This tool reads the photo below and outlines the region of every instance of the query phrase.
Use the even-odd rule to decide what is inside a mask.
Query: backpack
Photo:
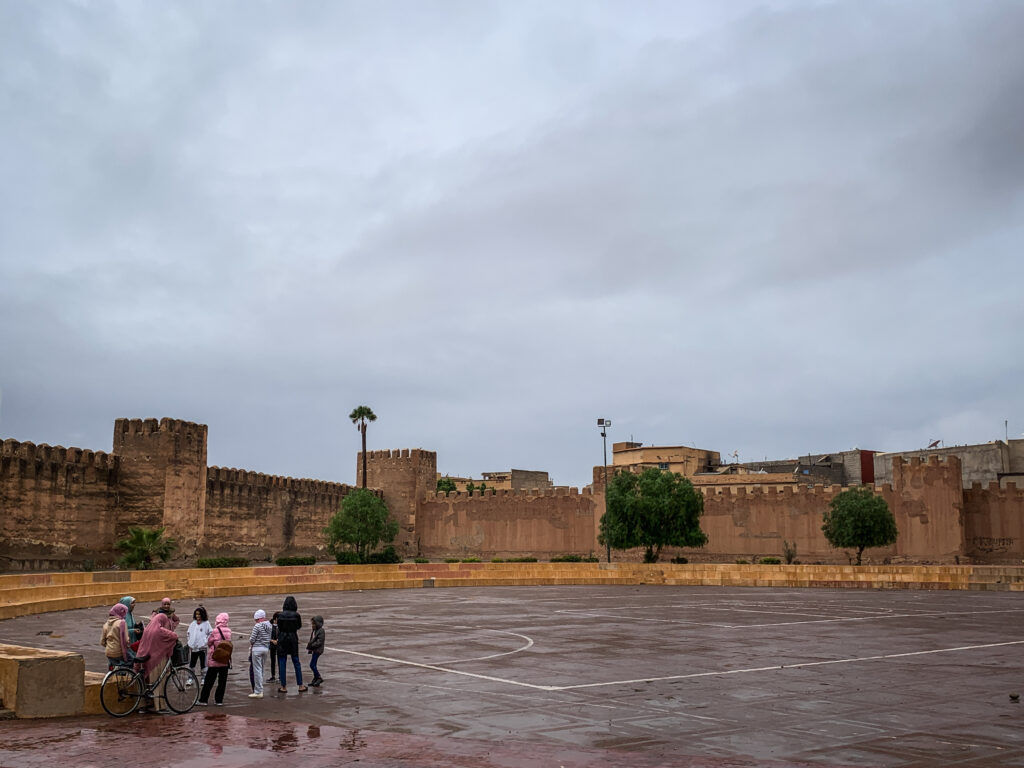
[[[229,640],[224,639],[224,632],[218,628],[222,639],[217,645],[212,654],[211,660],[220,664],[225,664],[230,665],[231,657],[233,649],[233,643]]]

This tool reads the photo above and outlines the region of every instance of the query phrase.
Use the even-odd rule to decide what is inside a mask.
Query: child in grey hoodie
[[[325,631],[323,627],[324,623],[322,616],[314,616],[312,619],[312,629],[310,639],[307,645],[307,651],[311,653],[310,667],[314,677],[310,684],[311,686],[318,687],[322,684],[323,680],[318,671],[317,663],[324,650],[325,644]]]

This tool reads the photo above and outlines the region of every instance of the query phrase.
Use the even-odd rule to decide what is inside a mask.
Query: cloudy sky
[[[752,460],[859,447],[886,450],[993,440],[1024,434],[1024,4],[1015,0],[780,2],[423,2],[0,2],[0,437],[110,450],[114,418],[167,416],[208,424],[210,464],[353,483],[359,437],[346,415],[359,404],[375,409],[369,447],[436,449],[440,471],[456,475],[514,468],[548,470],[557,484],[585,485],[602,456],[596,417],[613,419],[610,440],[693,445]]]

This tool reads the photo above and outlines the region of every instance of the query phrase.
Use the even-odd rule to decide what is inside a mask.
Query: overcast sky
[[[463,476],[510,468],[548,470],[556,484],[586,485],[603,452],[596,417],[613,420],[608,440],[695,446],[754,460],[861,447],[885,451],[994,440],[1024,434],[1024,2],[975,0],[902,2],[480,2],[0,2],[0,437],[110,451],[114,418],[172,417],[209,424],[209,464],[353,483],[360,435],[346,417],[360,403],[376,410],[369,447],[436,449],[440,472]]]

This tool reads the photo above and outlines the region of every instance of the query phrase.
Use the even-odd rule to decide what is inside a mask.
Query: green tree
[[[438,479],[436,485],[436,492],[443,492],[447,495],[449,493],[457,490],[456,483],[449,477],[445,476]]]
[[[367,488],[367,468],[366,445],[366,438],[367,422],[372,422],[376,420],[376,416],[370,407],[364,405],[360,405],[353,410],[349,415],[350,420],[356,425],[362,436],[362,488]]]
[[[325,530],[329,551],[336,556],[340,552],[348,550],[356,553],[361,561],[365,562],[372,551],[382,542],[391,542],[397,534],[399,527],[397,523],[389,518],[388,508],[384,501],[371,491],[363,489],[356,489],[343,498],[339,511],[333,516]]]
[[[469,496],[472,496],[475,491],[478,491],[481,497],[487,489],[486,484],[482,482],[479,486],[475,485],[475,484],[471,482],[467,484],[466,489]]]
[[[703,511],[703,497],[688,480],[678,474],[649,467],[640,474],[621,472],[612,477],[607,490],[607,512],[601,517],[599,543],[618,549],[645,547],[645,562],[657,562],[663,546],[699,547],[707,543],[707,537],[700,527],[700,517]]]
[[[890,545],[896,541],[898,533],[894,517],[885,499],[866,488],[850,488],[840,493],[831,501],[829,509],[824,512],[822,530],[830,545],[835,548],[849,548],[857,550],[856,564],[860,566],[864,549]]]
[[[128,532],[128,537],[117,542],[115,547],[123,553],[118,562],[121,567],[132,569],[147,570],[153,568],[155,559],[165,563],[179,547],[174,539],[164,537],[165,528],[148,529],[140,527],[131,527]]]

